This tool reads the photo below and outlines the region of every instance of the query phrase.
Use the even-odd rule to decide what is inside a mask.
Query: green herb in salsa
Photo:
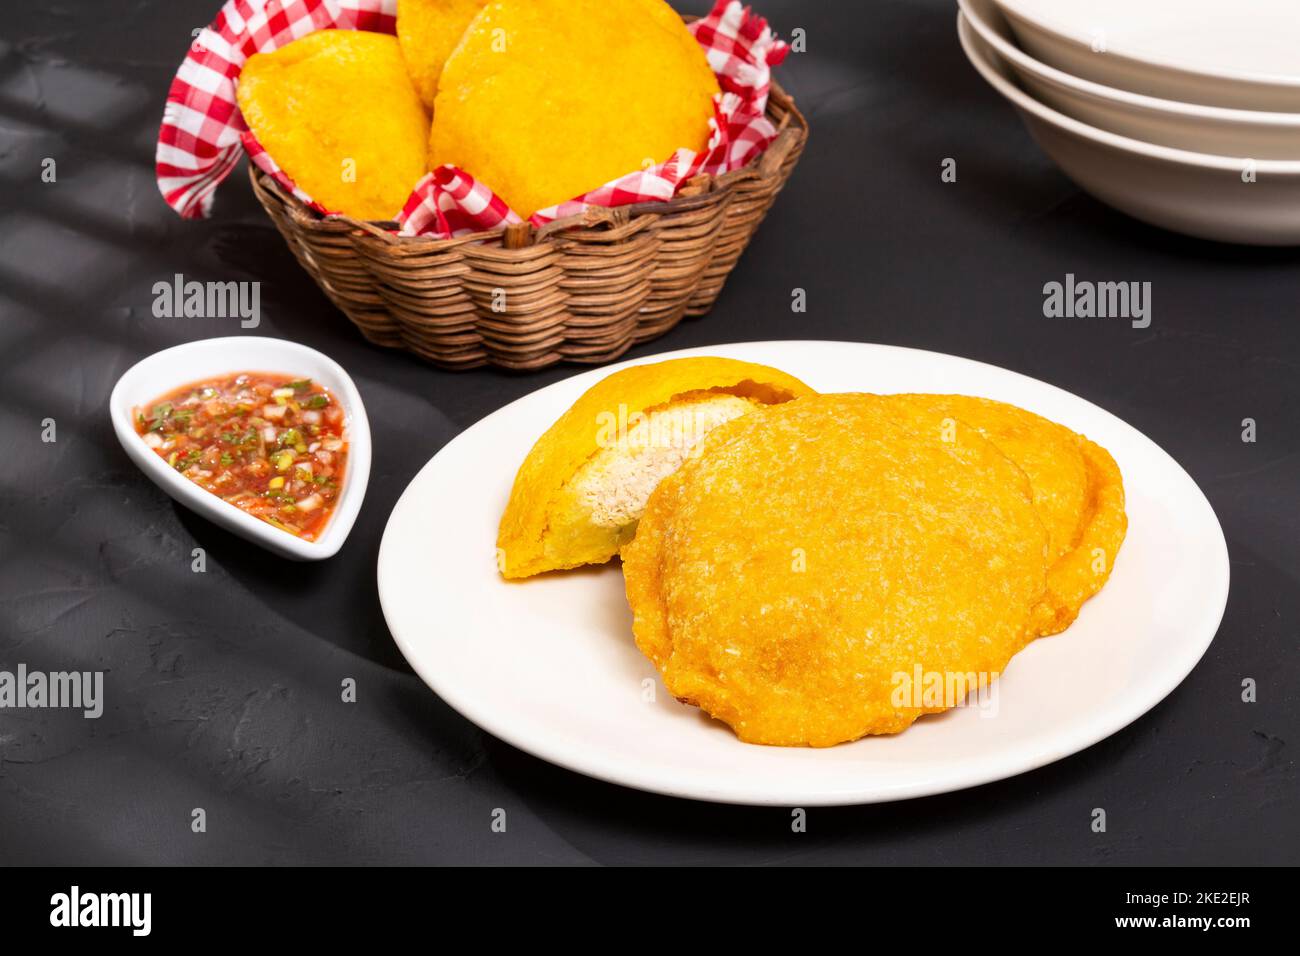
[[[150,447],[180,473],[231,504],[283,530],[308,540],[317,540],[336,505],[348,454],[344,411],[324,388],[311,380],[258,372],[243,372],[182,387],[135,412],[136,430]]]

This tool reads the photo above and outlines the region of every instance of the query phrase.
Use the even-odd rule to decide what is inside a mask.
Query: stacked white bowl
[[[1039,145],[1078,185],[1101,200],[1143,221],[1197,237],[1257,245],[1300,245],[1300,0],[959,0],[958,29],[963,50],[981,75],[1016,107]]]

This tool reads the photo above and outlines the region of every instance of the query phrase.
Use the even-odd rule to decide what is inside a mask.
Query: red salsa
[[[184,386],[135,411],[136,430],[147,444],[172,467],[197,484],[248,513],[309,542],[318,538],[338,501],[348,452],[344,411],[330,392],[311,380],[276,373],[242,372]]]

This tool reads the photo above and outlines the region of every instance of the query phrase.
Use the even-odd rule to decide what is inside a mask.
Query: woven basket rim
[[[383,244],[413,253],[502,239],[514,230],[524,237],[524,245],[533,245],[551,240],[556,234],[575,228],[618,227],[647,214],[667,215],[686,212],[719,199],[718,195],[753,179],[779,176],[787,155],[798,152],[809,131],[808,121],[799,110],[793,97],[773,78],[770,87],[767,114],[772,119],[773,99],[779,102],[782,114],[777,122],[777,135],[767,148],[742,167],[715,177],[705,174],[687,181],[684,192],[667,201],[650,201],[614,207],[594,206],[584,213],[555,220],[537,229],[527,222],[449,238],[426,236],[403,236],[394,231],[400,226],[395,220],[381,221],[361,220],[342,214],[328,216],[321,214],[281,187],[273,178],[249,163],[249,175],[255,188],[259,187],[274,196],[298,224],[304,228],[363,234]]]

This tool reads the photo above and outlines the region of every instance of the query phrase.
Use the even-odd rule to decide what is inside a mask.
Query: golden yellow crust
[[[447,59],[459,43],[467,28],[488,0],[398,0],[396,27],[398,40],[409,73],[422,101],[428,109],[433,110],[440,77]]]
[[[760,404],[782,402],[812,392],[804,383],[774,368],[722,358],[704,357],[678,359],[630,367],[607,377],[583,394],[537,441],[519,469],[500,526],[497,545],[499,566],[505,578],[521,578],[548,571],[608,561],[626,541],[631,529],[613,528],[592,522],[577,502],[572,481],[586,463],[653,411],[678,399],[695,400],[695,393],[712,391],[745,398]]]
[[[1063,426],[1019,407],[988,399],[957,395],[887,395],[887,401],[927,408],[955,422],[975,428],[1025,472],[1033,488],[1035,506],[1049,533],[1051,565],[1048,572],[1048,593],[1035,615],[1040,636],[1063,631],[1076,617],[1082,605],[1104,585],[1126,532],[1122,478],[1113,458],[1103,448]]]
[[[1048,595],[1041,609],[1040,635],[1050,635],[1065,630],[1076,618],[1083,604],[1101,590],[1108,579],[1115,560],[1126,536],[1127,524],[1124,489],[1120,469],[1108,451],[1087,438],[1080,438],[1089,477],[1089,496],[1084,518],[1073,548],[1052,565],[1048,574]]]
[[[237,98],[243,117],[262,146],[306,193],[327,209],[365,220],[391,220],[398,214],[426,169],[425,139],[429,120],[407,73],[395,37],[353,30],[322,30],[307,35],[275,51],[252,55],[244,66],[237,84]]]
[[[1048,538],[1023,471],[971,428],[947,437],[941,416],[921,406],[887,402],[871,395],[816,395],[752,412],[709,433],[700,454],[663,482],[651,496],[635,538],[622,552],[637,645],[659,668],[668,691],[729,724],[743,741],[762,744],[828,746],[870,734],[898,733],[922,715],[960,704],[960,699],[913,696],[907,683],[916,673],[964,682],[965,692],[986,685],[1033,636],[1032,611],[1045,589]]]
[[[474,20],[444,66],[439,83],[429,141],[431,167],[454,163],[488,185],[522,217],[566,201],[630,172],[667,159],[678,147],[701,151],[707,144],[717,82],[702,50],[675,13],[661,0],[492,0]]]

